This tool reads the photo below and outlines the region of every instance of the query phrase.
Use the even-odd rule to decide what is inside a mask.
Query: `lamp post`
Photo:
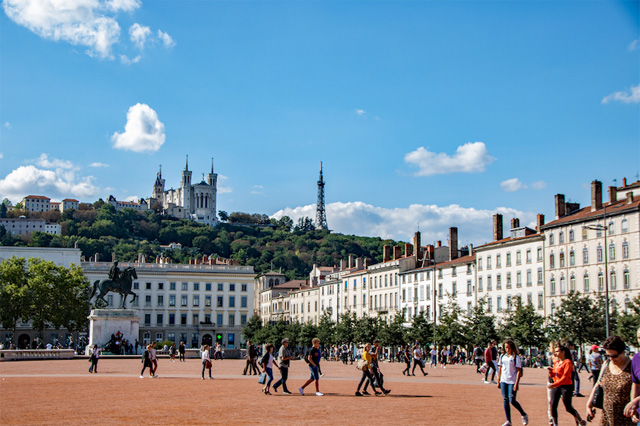
[[[603,217],[604,225],[593,225],[583,226],[583,228],[604,232],[604,254],[605,272],[604,270],[605,278],[605,309],[606,331],[607,339],[610,335],[610,331],[609,296],[609,282],[608,259],[608,255],[607,236],[608,230],[606,224],[606,206],[604,206],[604,210]]]

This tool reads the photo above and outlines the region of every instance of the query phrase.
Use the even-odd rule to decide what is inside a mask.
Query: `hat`
[[[598,346],[594,344],[594,345],[591,346],[591,351],[595,351],[599,349],[599,347]]]
[[[288,338],[284,338],[282,341],[282,344],[290,342],[289,341],[289,339]]]

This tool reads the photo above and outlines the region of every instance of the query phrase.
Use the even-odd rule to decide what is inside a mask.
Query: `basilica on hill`
[[[161,206],[164,213],[175,217],[194,220],[196,222],[214,226],[218,224],[216,202],[217,190],[217,174],[214,173],[212,159],[211,171],[205,176],[203,173],[203,180],[198,183],[192,184],[192,172],[188,168],[188,156],[187,158],[186,165],[181,174],[180,188],[165,190],[165,179],[162,178],[161,169],[158,172],[153,188],[152,196],[148,200],[149,207],[157,206]]]

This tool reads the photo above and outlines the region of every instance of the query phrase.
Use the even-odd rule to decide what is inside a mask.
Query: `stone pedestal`
[[[139,338],[139,325],[140,317],[137,310],[127,309],[93,309],[88,318],[90,321],[89,346],[95,344],[102,346],[109,342],[112,334],[114,335],[119,331],[124,336],[122,337],[132,343]]]

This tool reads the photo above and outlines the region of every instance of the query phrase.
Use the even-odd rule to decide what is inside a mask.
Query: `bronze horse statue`
[[[99,292],[96,300],[100,299],[106,303],[108,302],[103,297],[110,291],[118,293],[122,296],[122,303],[121,308],[126,309],[126,297],[130,294],[134,296],[132,303],[137,298],[137,294],[132,291],[132,280],[138,278],[135,268],[131,267],[126,267],[121,273],[118,281],[113,281],[110,279],[96,280],[93,285],[93,290],[90,298],[94,298],[93,297],[99,289]]]

